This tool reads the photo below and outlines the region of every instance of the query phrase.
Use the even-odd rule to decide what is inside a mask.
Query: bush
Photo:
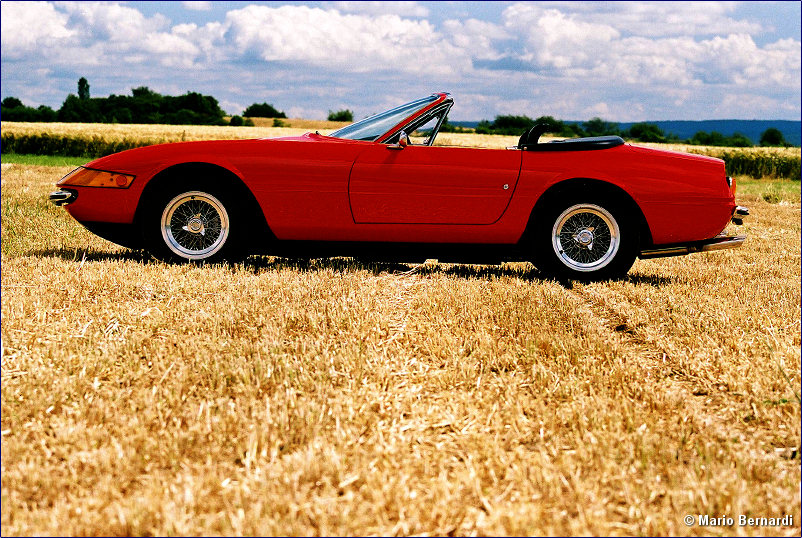
[[[721,146],[728,147],[752,147],[754,143],[747,137],[740,133],[735,133],[731,136],[725,136],[719,132],[715,131],[709,133],[702,131],[698,131],[687,143],[694,145]]]
[[[230,118],[229,125],[234,126],[242,126],[244,123],[243,119],[241,116],[235,115]]]
[[[277,118],[273,120],[273,122],[272,126],[275,127],[286,127],[287,125],[285,122],[280,119]]]
[[[283,118],[287,118],[284,112],[278,110],[271,105],[266,103],[254,103],[245,109],[242,116],[249,117]]]
[[[338,110],[339,111],[334,112],[330,110],[328,116],[328,121],[332,121],[353,122],[353,111],[348,109]]]
[[[771,127],[765,130],[762,134],[759,142],[761,146],[789,146],[782,133],[779,129]]]
[[[565,137],[580,137],[589,135],[579,124],[566,123],[551,116],[543,116],[533,119],[523,115],[500,115],[492,122],[485,120],[480,121],[475,129],[475,133],[482,134],[521,135],[537,123],[547,125],[546,132]],[[591,127],[607,130],[610,124],[598,118],[589,121]],[[596,124],[600,123],[601,127]]]
[[[656,125],[648,123],[636,123],[627,130],[622,133],[623,137],[643,142],[666,142],[666,134]]]
[[[590,120],[582,124],[587,136],[619,135],[620,131],[617,124],[611,123],[597,117],[595,117]]]

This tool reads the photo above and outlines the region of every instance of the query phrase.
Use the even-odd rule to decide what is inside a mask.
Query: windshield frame
[[[421,126],[425,124],[433,118],[439,116],[437,122],[433,127],[423,146],[432,146],[437,135],[441,127],[445,121],[450,110],[453,105],[453,100],[449,97],[438,105],[411,119],[404,125],[386,137],[384,143],[398,143],[399,134],[403,130],[409,137]]]
[[[391,138],[406,126],[443,103],[447,100],[453,104],[449,94],[444,92],[440,92],[427,97],[415,100],[374,115],[333,132],[327,136],[342,139],[359,140],[336,135],[342,131],[351,129],[355,126],[361,125],[365,128],[375,122],[380,121],[395,110],[402,109],[417,102],[422,102],[420,108],[414,109],[391,127],[371,140],[360,140],[367,142],[387,143],[387,140]]]

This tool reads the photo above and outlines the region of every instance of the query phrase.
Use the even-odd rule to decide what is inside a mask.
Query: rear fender
[[[522,247],[526,248],[526,243],[532,241],[532,235],[537,224],[538,218],[545,208],[577,192],[584,192],[611,197],[621,202],[635,218],[638,226],[641,247],[652,245],[652,234],[647,221],[642,211],[631,195],[620,186],[606,181],[588,178],[572,178],[557,182],[548,187],[538,199],[531,213],[524,232],[519,242]]]

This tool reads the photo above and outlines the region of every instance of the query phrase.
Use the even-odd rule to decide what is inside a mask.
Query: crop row
[[[228,127],[147,125],[46,124],[2,122],[2,152],[7,153],[67,156],[95,158],[138,147],[161,143],[196,140],[254,138],[296,135],[307,131],[298,128],[245,127],[235,128]],[[720,158],[725,161],[728,174],[762,178],[800,179],[800,148],[725,148],[646,144],[654,147],[683,151]],[[515,137],[469,134],[446,134],[441,141],[451,145],[489,147],[505,147]]]

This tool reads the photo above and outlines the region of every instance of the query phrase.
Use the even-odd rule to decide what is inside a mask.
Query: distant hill
[[[726,136],[730,136],[737,132],[742,134],[749,138],[753,143],[758,144],[763,131],[771,127],[777,128],[783,133],[785,140],[794,145],[799,146],[802,141],[802,122],[798,121],[778,120],[703,120],[701,121],[654,121],[646,122],[655,124],[666,133],[674,133],[682,139],[692,138],[695,133],[699,131],[711,132],[716,131]],[[635,123],[619,123],[619,129],[627,129]]]
[[[726,136],[730,136],[738,132],[748,137],[754,144],[758,144],[762,133],[771,126],[780,130],[789,143],[798,146],[802,143],[802,122],[785,120],[703,120],[701,121],[646,121],[646,123],[655,124],[666,133],[672,133],[683,139],[691,139],[696,132],[701,131],[709,132],[716,131]],[[474,121],[454,121],[450,124],[465,127],[474,128],[479,123]],[[619,129],[624,130],[632,126],[636,122],[623,122],[618,124]],[[584,123],[580,121],[565,121],[566,123]]]

